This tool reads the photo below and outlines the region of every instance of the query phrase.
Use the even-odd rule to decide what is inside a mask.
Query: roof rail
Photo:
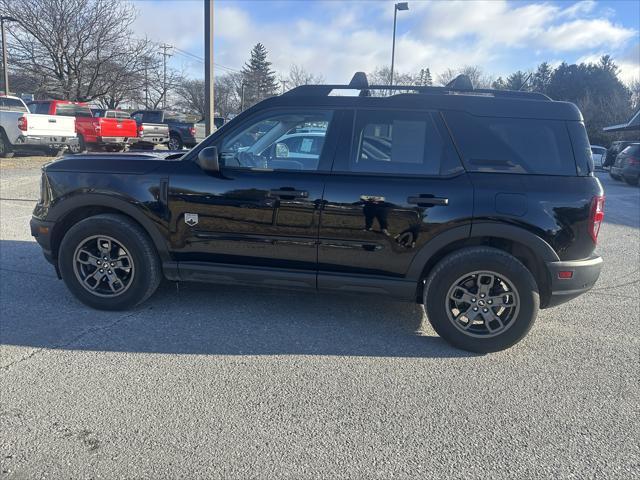
[[[500,97],[551,101],[550,97],[538,92],[532,92],[508,90],[484,89],[474,89],[470,78],[465,75],[460,75],[443,87],[408,85],[369,85],[365,72],[356,72],[348,85],[337,84],[321,85],[304,85],[296,87],[284,94],[286,96],[328,96],[332,90],[361,90],[361,95],[366,96],[370,90],[380,90],[404,92],[416,92],[420,94],[445,95],[467,94]]]

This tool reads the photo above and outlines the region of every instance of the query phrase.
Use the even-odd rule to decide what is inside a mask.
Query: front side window
[[[453,148],[444,136],[438,124],[439,118],[435,112],[382,111],[359,111],[357,114],[354,135],[354,148],[346,171],[354,172],[405,175],[415,175],[436,176],[452,173],[461,168]],[[345,167],[338,166],[339,171]]]
[[[245,168],[299,170],[317,170],[323,150],[325,137],[333,116],[331,111],[316,111],[314,112],[285,112],[272,113],[261,117],[252,122],[247,126],[225,138],[221,147],[221,158],[226,166]]]

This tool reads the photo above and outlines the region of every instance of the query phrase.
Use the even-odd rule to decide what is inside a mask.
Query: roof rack
[[[369,85],[365,72],[356,72],[348,85],[337,84],[323,85],[304,85],[296,87],[284,94],[286,96],[328,96],[332,90],[360,90],[360,96],[370,96],[370,90],[382,90],[404,92],[416,92],[420,94],[445,95],[457,95],[461,94],[538,100],[551,101],[550,97],[538,92],[531,92],[507,90],[485,89],[474,89],[470,78],[466,75],[459,75],[446,85],[442,87],[407,85]]]

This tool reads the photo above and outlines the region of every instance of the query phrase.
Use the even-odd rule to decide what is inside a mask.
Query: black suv
[[[93,308],[128,309],[152,296],[163,277],[175,281],[200,281],[266,287],[288,287],[382,295],[422,303],[435,330],[451,344],[470,351],[489,352],[507,348],[525,337],[540,309],[563,303],[591,289],[599,275],[603,259],[593,254],[603,215],[603,188],[593,173],[590,147],[581,114],[574,104],[552,101],[543,94],[473,89],[463,76],[445,87],[368,86],[365,74],[357,74],[349,85],[303,86],[264,101],[244,112],[186,154],[77,155],[62,158],[43,167],[41,193],[30,227],[48,259],[76,297]],[[360,89],[360,96],[330,96],[331,90]],[[387,92],[389,96],[371,96],[372,90]]]

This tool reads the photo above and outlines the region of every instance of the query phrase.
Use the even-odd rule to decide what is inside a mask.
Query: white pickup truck
[[[0,156],[5,158],[13,156],[14,152],[25,151],[40,151],[50,155],[58,155],[77,143],[77,137],[74,117],[58,116],[31,113],[23,101],[17,97],[0,95]]]

